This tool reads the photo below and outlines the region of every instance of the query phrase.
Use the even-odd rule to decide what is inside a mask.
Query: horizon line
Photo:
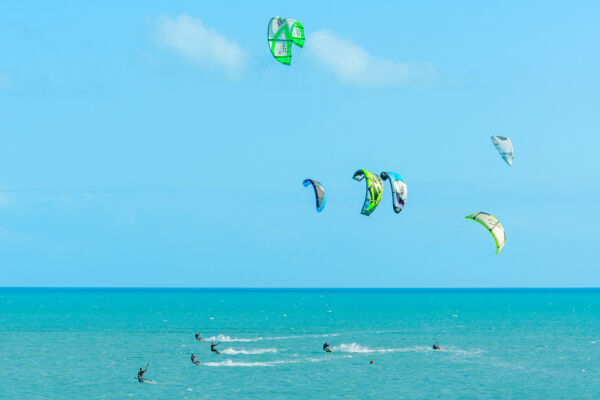
[[[521,286],[473,287],[376,287],[316,287],[266,287],[218,286],[216,287],[170,286],[66,286],[0,286],[0,290],[22,289],[57,290],[183,290],[194,291],[192,290],[207,291],[267,291],[288,290],[292,291],[338,290],[342,291],[361,290],[380,290],[399,291],[403,290],[407,291],[416,290],[445,290],[449,291],[454,290],[600,290],[600,286],[541,286],[537,287]]]

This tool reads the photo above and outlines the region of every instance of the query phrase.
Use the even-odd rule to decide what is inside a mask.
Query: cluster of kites
[[[359,169],[354,173],[353,178],[358,181],[365,180],[366,186],[366,190],[364,202],[361,210],[361,214],[368,216],[374,212],[381,201],[384,189],[384,181],[389,180],[391,188],[392,198],[392,205],[395,213],[400,213],[404,208],[407,198],[407,185],[405,180],[400,174],[390,171],[385,171],[377,175],[365,169]],[[476,212],[464,218],[478,222],[488,230],[494,239],[496,246],[496,255],[502,249],[506,241],[506,237],[504,227],[493,215],[483,212]],[[512,166],[513,154],[513,147],[510,139],[502,136],[492,136],[492,141],[500,154],[509,166]],[[321,183],[313,179],[306,179],[302,182],[305,187],[312,186],[315,194],[317,212],[322,212],[326,204],[325,189]]]
[[[383,180],[389,179],[393,198],[393,208],[396,213],[400,213],[404,207],[407,196],[407,186],[402,176],[394,172],[387,171],[380,174],[380,176],[364,169],[360,169],[354,173],[353,178],[358,181],[365,179],[366,183],[366,191],[364,203],[360,214],[368,216],[375,211],[381,200],[383,192]],[[315,194],[317,212],[321,212],[324,208],[325,204],[325,190],[320,182],[312,179],[305,179],[302,184],[306,187],[312,184]]]
[[[366,192],[361,214],[368,216],[375,211],[381,200],[384,189],[384,181],[389,179],[393,200],[393,208],[396,213],[400,213],[404,208],[407,197],[407,185],[403,177],[395,172],[385,171],[377,175],[365,169],[359,169],[354,173],[353,178],[358,181],[366,180]],[[301,48],[304,46],[305,38],[304,27],[299,21],[287,18],[274,17],[269,21],[268,30],[268,44],[273,57],[279,62],[286,65],[291,65],[293,44]],[[501,223],[491,214],[483,212],[476,212],[464,218],[478,222],[490,232],[496,244],[496,255],[502,249],[506,241],[505,230]],[[494,135],[490,139],[507,165],[512,166],[513,156],[513,146],[511,141],[508,137]],[[315,194],[317,212],[322,212],[326,204],[325,189],[321,183],[312,179],[306,179],[302,182],[305,187],[312,186]]]

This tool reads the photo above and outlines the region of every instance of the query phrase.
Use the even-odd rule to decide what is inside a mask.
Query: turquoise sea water
[[[176,290],[0,289],[0,397],[14,399],[340,399],[464,399],[468,398],[519,399],[600,399],[600,290]],[[210,354],[210,344],[195,341],[193,333],[201,330],[203,337],[221,340],[222,355]],[[136,370],[150,361],[147,383],[136,383]],[[327,340],[335,352],[326,355],[321,348]],[[189,359],[192,351],[204,365],[194,366]],[[445,351],[433,351],[430,346],[438,340]]]

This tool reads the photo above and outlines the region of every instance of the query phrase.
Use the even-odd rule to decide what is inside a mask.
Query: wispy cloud
[[[177,17],[172,17],[168,15],[162,15],[159,19],[157,40],[160,45],[175,51],[184,57],[203,67],[217,69],[222,68],[231,77],[237,76],[243,68],[245,53],[235,41],[225,36],[216,30],[207,26],[199,19],[183,14]]]
[[[310,35],[310,41],[307,40],[307,48],[318,61],[323,66],[335,74],[340,81],[356,86],[367,87],[388,87],[430,83],[434,77],[434,69],[430,64],[417,65],[390,60],[373,56],[363,48],[349,40],[338,37],[332,30],[320,30]]]

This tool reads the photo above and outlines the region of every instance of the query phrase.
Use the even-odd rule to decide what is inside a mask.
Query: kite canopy
[[[381,200],[383,189],[383,182],[379,176],[363,169],[361,169],[354,172],[353,179],[360,181],[366,178],[366,191],[365,200],[361,212],[361,214],[368,216],[373,212]]]
[[[501,156],[509,166],[512,166],[513,156],[513,145],[510,139],[506,137],[502,136],[495,135],[491,137],[492,142],[498,151]]]
[[[393,208],[396,213],[400,213],[405,205],[406,200],[407,196],[407,186],[402,176],[394,172],[386,171],[379,174],[384,181],[388,179],[390,180],[391,189],[393,198]]]
[[[326,200],[325,199],[325,192],[323,186],[318,182],[311,179],[305,179],[302,184],[306,187],[312,184],[312,185],[314,189],[316,200],[316,206],[317,212],[321,212],[323,209],[325,205]]]
[[[498,254],[505,244],[506,240],[505,230],[500,222],[493,216],[487,213],[481,212],[477,212],[465,217],[465,219],[470,219],[475,221],[479,223],[485,227],[492,235],[495,241],[497,250],[495,254]]]
[[[300,47],[303,47],[305,39],[304,29],[301,23],[296,20],[278,17],[274,17],[269,21],[268,32],[268,43],[272,54],[276,60],[286,65],[290,65],[292,56],[292,43],[293,43]]]

